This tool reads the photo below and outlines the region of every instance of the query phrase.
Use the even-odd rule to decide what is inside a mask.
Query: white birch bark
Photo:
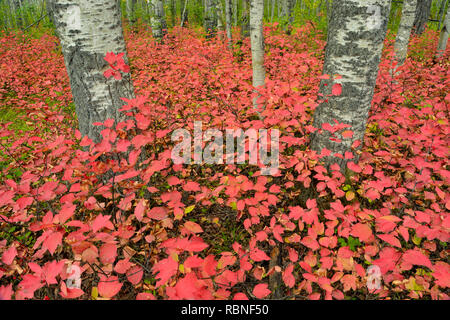
[[[188,11],[187,7],[188,3],[188,0],[185,0],[184,3],[184,4],[181,14],[181,21],[180,26],[183,27],[185,22],[187,21],[188,15]]]
[[[414,21],[417,4],[417,0],[404,0],[403,5],[401,18],[398,32],[396,37],[396,41],[394,47],[395,57],[398,63],[397,66],[403,65],[403,64],[407,57],[408,47]]]
[[[102,126],[93,126],[94,122],[102,122],[111,118],[121,122],[125,117],[119,110],[124,104],[122,98],[134,98],[134,91],[129,73],[123,74],[121,81],[113,78],[106,79],[103,73],[110,67],[104,58],[108,52],[119,53],[125,53],[124,61],[128,63],[121,20],[120,1],[102,0],[91,1],[87,0],[51,0],[47,3],[51,6],[50,10],[61,44],[67,71],[69,76],[72,93],[75,105],[81,134],[90,138],[95,142],[101,141],[101,134]]]
[[[152,7],[151,22],[152,34],[154,38],[159,39],[163,38],[166,33],[167,29],[167,25],[165,15],[164,8],[164,4],[163,0],[152,0]]]
[[[250,0],[250,34],[251,46],[252,58],[253,80],[253,86],[257,90],[258,87],[264,86],[265,82],[264,52],[263,20],[264,10],[264,0]],[[257,104],[258,96],[254,100],[254,105],[255,109],[260,110],[258,103]]]
[[[343,155],[347,152],[352,152],[352,143],[357,140],[363,143],[367,120],[374,92],[384,40],[386,35],[391,0],[368,0],[364,1],[350,0],[339,0],[332,3],[330,24],[328,30],[328,42],[326,48],[323,73],[331,76],[329,80],[322,80],[319,91],[319,97],[323,100],[316,109],[314,116],[314,128],[322,129],[323,124],[335,124],[334,120],[351,126],[353,137],[344,139],[340,133],[336,133],[336,137],[342,141],[330,141],[330,132],[325,130],[318,131],[312,137],[311,148],[319,153],[325,148],[331,151],[331,156],[325,159],[327,165],[337,163],[344,169],[346,161],[333,156],[336,152]],[[330,96],[333,88],[342,88],[342,94]],[[335,75],[340,75],[341,79],[335,79]],[[356,158],[351,161],[357,161],[358,156],[354,154]]]
[[[231,49],[232,45],[232,4],[231,0],[225,0],[225,15],[226,29],[226,33],[228,41],[228,44]]]
[[[207,38],[211,38],[215,36],[217,25],[215,0],[206,0],[205,3],[205,16],[204,20],[206,35],[207,33]]]
[[[449,4],[447,11],[442,30],[441,30],[439,42],[437,50],[437,55],[438,57],[442,57],[447,49],[447,45],[450,33],[450,6]]]

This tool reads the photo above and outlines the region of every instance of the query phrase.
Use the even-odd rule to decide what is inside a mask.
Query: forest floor
[[[161,44],[154,41],[148,31],[127,31],[126,38],[133,82],[138,98],[126,106],[138,121],[132,125],[134,139],[127,141],[106,127],[107,143],[93,147],[79,135],[69,83],[57,38],[49,34],[35,38],[21,35],[0,36],[0,298],[54,299],[69,298],[92,299],[245,299],[282,297],[286,299],[449,299],[450,266],[448,262],[450,231],[449,110],[450,100],[449,51],[439,60],[434,58],[438,34],[432,30],[412,40],[408,59],[392,79],[392,37],[387,40],[359,164],[350,162],[345,175],[332,165],[330,173],[320,164],[320,156],[308,149],[309,137],[322,69],[325,40],[309,24],[288,36],[273,28],[265,27],[267,83],[261,94],[267,103],[262,122],[252,109],[251,60],[248,38],[236,43],[231,52],[221,39],[205,40],[201,31],[176,28]],[[175,129],[183,128],[192,131],[194,121],[202,121],[203,129],[272,128],[280,130],[280,165],[278,175],[262,176],[258,166],[248,164],[174,165],[170,158],[173,145],[170,135]],[[135,148],[121,165],[114,179],[104,186],[97,177],[109,168],[97,160],[99,154],[122,151]],[[81,289],[67,287],[68,270],[72,264],[81,267]],[[368,280],[378,275],[369,273],[376,266],[382,283],[371,290]],[[144,165],[134,170],[140,150],[146,150],[148,157]]]

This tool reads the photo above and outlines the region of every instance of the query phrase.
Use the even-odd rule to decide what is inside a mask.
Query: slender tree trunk
[[[234,27],[237,27],[238,23],[238,0],[233,0],[233,8],[234,6],[233,13]]]
[[[252,0],[243,0],[243,8],[241,18],[241,37],[243,37],[244,38],[249,36],[250,34],[250,21],[249,17],[250,7],[250,1]]]
[[[49,0],[49,10],[55,23],[56,31],[61,42],[66,67],[69,77],[81,134],[87,136],[95,142],[101,141],[101,131],[105,128],[92,124],[96,122],[102,122],[108,119],[115,119],[116,123],[124,120],[126,116],[118,110],[125,104],[121,98],[134,98],[134,90],[129,73],[123,74],[121,81],[111,78],[107,79],[103,74],[105,70],[109,69],[108,63],[104,59],[107,53],[112,52],[116,54],[125,52],[124,61],[128,63],[121,20],[120,1],[102,0],[91,1],[83,0]]]
[[[395,56],[399,66],[403,64],[407,56],[409,42],[412,29],[414,21],[417,4],[417,0],[404,0],[403,4],[402,13],[399,29],[396,37],[396,41],[394,46]]]
[[[183,27],[185,22],[188,22],[188,10],[187,6],[188,4],[188,0],[185,0],[181,15],[181,22],[180,26]]]
[[[135,11],[136,4],[136,0],[127,0],[126,5],[127,18],[130,24],[134,24],[136,22]]]
[[[175,0],[170,0],[170,8],[171,22],[171,26],[174,27],[176,23],[176,4]]]
[[[264,52],[263,20],[264,10],[264,0],[251,0],[250,5],[250,33],[251,47],[252,57],[253,79],[253,86],[256,90],[259,87],[264,86],[265,82]],[[258,97],[254,98],[254,105],[255,109],[259,110]]]
[[[164,9],[164,4],[163,0],[152,0],[152,10],[151,21],[152,33],[154,38],[159,39],[163,38],[167,31],[167,26]]]
[[[231,0],[225,0],[225,13],[226,27],[226,31],[228,42],[230,49],[232,48],[232,4]]]
[[[207,38],[211,38],[215,36],[216,32],[217,25],[216,12],[216,6],[215,4],[216,0],[206,0],[205,11],[204,25],[206,34],[207,34]]]
[[[338,163],[344,171],[346,160],[333,156],[337,153],[343,156],[347,152],[352,152],[352,145],[357,139],[362,146],[367,121],[376,82],[383,45],[387,30],[387,25],[390,8],[390,0],[368,0],[363,3],[352,0],[333,1],[325,55],[325,59],[323,73],[330,76],[330,79],[322,80],[318,95],[326,98],[317,108],[314,115],[314,128],[322,129],[312,135],[311,148],[319,153],[325,148],[331,151],[331,156],[325,158],[326,164]],[[352,138],[344,138],[340,133],[336,132],[334,137],[326,130],[328,125],[335,125],[335,121],[352,126],[346,130],[354,131]],[[356,153],[351,161],[358,161]],[[335,141],[339,138],[343,141]],[[336,74],[341,76],[336,78]]]
[[[438,30],[441,30],[441,25],[442,27],[443,20],[445,13],[445,9],[448,2],[448,0],[443,0],[440,7],[438,15],[439,22],[438,25]]]
[[[427,25],[428,20],[430,16],[431,10],[432,0],[418,0],[416,11],[415,21],[414,22],[413,29],[415,34],[420,35],[423,33]]]
[[[223,9],[220,0],[217,0],[215,4],[215,12],[217,23],[217,29],[220,33],[219,34],[219,38],[222,39],[223,31],[224,27],[223,26]]]
[[[293,12],[294,0],[282,0],[282,16],[285,20],[284,29],[288,34],[290,33],[293,22]]]
[[[270,18],[270,22],[273,23],[274,16],[276,3],[276,0],[271,0],[271,7]]]
[[[447,48],[448,39],[450,34],[450,6],[449,4],[447,11],[446,17],[445,18],[443,27],[441,31],[440,36],[437,52],[437,57],[441,57],[444,55]]]

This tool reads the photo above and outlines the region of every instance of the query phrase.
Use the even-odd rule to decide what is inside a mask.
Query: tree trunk
[[[241,37],[243,37],[244,38],[249,36],[250,34],[250,21],[249,17],[250,7],[250,1],[252,0],[243,0],[243,8],[241,18]]]
[[[104,58],[108,52],[119,53],[125,53],[124,60],[128,64],[121,20],[120,1],[102,0],[91,1],[85,0],[49,0],[50,9],[61,44],[67,71],[69,76],[70,82],[81,134],[88,137],[97,143],[101,141],[101,132],[104,126],[94,126],[94,122],[102,122],[108,119],[115,119],[116,124],[125,119],[125,115],[118,110],[125,104],[121,98],[134,98],[134,90],[129,73],[123,74],[121,81],[111,78],[107,79],[102,73],[110,67]]]
[[[273,23],[274,16],[275,10],[276,0],[271,0],[271,7],[270,18],[270,22]]]
[[[215,6],[215,12],[217,23],[217,30],[221,31],[220,32],[220,37],[222,37],[223,25],[223,9],[220,0],[217,0]]]
[[[440,7],[438,15],[439,22],[438,25],[438,30],[441,30],[441,27],[442,25],[445,12],[445,10],[448,0],[443,0]]]
[[[319,153],[325,148],[331,151],[331,156],[324,158],[326,165],[338,163],[344,171],[347,161],[333,155],[337,153],[344,156],[346,152],[352,152],[352,144],[358,139],[362,146],[367,121],[376,82],[383,45],[387,30],[387,25],[390,8],[390,0],[367,0],[364,4],[349,0],[339,0],[332,3],[330,24],[328,30],[328,41],[325,52],[325,59],[323,73],[331,77],[321,81],[319,95],[326,98],[317,108],[314,115],[314,127],[321,129],[312,136],[311,148]],[[330,125],[322,126],[325,124],[336,125],[334,120],[352,126],[347,129],[353,131],[353,137],[345,138],[339,133],[335,133],[336,139],[325,129]],[[359,157],[354,153],[355,158],[351,160],[357,162]],[[341,78],[335,79],[336,75],[340,74]],[[336,141],[337,137],[343,141]]]
[[[152,34],[154,38],[159,39],[163,38],[167,31],[167,27],[164,9],[164,4],[163,0],[152,0],[152,11],[151,20]]]
[[[170,0],[170,8],[171,22],[171,26],[174,27],[176,23],[176,4],[175,0]]]
[[[136,20],[135,14],[136,0],[127,0],[126,5],[127,18],[129,22],[129,23],[134,24]]]
[[[238,0],[233,0],[233,7],[234,7],[233,11],[234,27],[237,27],[238,23]]]
[[[183,27],[185,22],[188,22],[188,10],[187,6],[188,4],[188,0],[185,0],[184,5],[182,9],[181,16],[181,22],[180,26]]]
[[[403,65],[404,61],[406,60],[409,42],[410,37],[414,21],[417,4],[417,0],[404,0],[403,4],[402,13],[399,29],[396,37],[396,41],[394,46],[395,56],[398,63],[398,66]]]
[[[447,46],[448,40],[450,33],[450,6],[449,4],[447,11],[442,30],[441,30],[439,42],[437,51],[437,55],[438,57],[442,57],[445,53]]]
[[[430,16],[431,10],[432,0],[418,0],[416,11],[415,21],[414,22],[413,29],[415,34],[420,35],[423,33],[427,25],[428,20]]]
[[[250,5],[250,33],[251,47],[252,57],[253,79],[253,86],[256,90],[259,87],[264,86],[265,82],[264,52],[263,20],[264,10],[264,0],[251,0]],[[259,110],[258,97],[256,97],[253,102],[255,109]]]
[[[215,36],[216,32],[217,25],[216,12],[216,6],[215,4],[216,0],[206,0],[205,5],[205,15],[204,22],[205,26],[205,31],[207,35],[207,38],[211,38]]]
[[[225,0],[225,15],[226,27],[226,31],[228,42],[230,49],[232,48],[232,4],[231,0]]]
[[[292,0],[283,0],[282,3],[282,16],[284,20],[284,29],[289,35],[293,22],[293,11],[294,1]]]

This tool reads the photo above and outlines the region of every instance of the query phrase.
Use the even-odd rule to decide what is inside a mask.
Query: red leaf
[[[177,273],[178,269],[178,263],[170,257],[165,259],[161,260],[155,264],[152,270],[152,271],[156,273],[157,271],[156,279],[159,279],[156,284],[156,287],[160,287],[162,285],[166,284],[171,277]]]
[[[268,288],[268,285],[264,283],[265,284],[259,284],[254,287],[253,291],[253,295],[258,299],[262,299],[268,296],[271,292]]]
[[[338,83],[336,84],[334,84],[332,88],[332,95],[336,96],[340,96],[342,93],[342,85]]]
[[[147,216],[152,219],[157,220],[162,220],[166,218],[167,216],[167,209],[164,207],[153,207],[152,209],[147,212]]]
[[[114,271],[120,274],[122,274],[126,273],[129,268],[131,268],[132,265],[128,259],[124,259],[117,262],[114,268]]]
[[[378,234],[377,236],[384,241],[394,246],[401,248],[401,244],[399,240],[394,236],[391,234]]]
[[[290,288],[294,287],[295,283],[295,278],[292,273],[294,268],[294,264],[290,264],[285,270],[282,275],[283,280],[287,287],[288,286]]]
[[[11,265],[13,261],[17,254],[17,251],[15,246],[13,245],[4,252],[3,253],[2,258],[2,262],[7,265]]]
[[[110,276],[108,277],[104,275],[100,275],[100,280],[98,284],[98,293],[103,297],[107,298],[111,298],[115,296],[120,290],[122,288],[122,284],[118,281],[118,277],[116,276]]]
[[[12,284],[10,284],[6,286],[0,286],[0,300],[11,300],[11,297],[13,292],[12,288]]]
[[[101,247],[99,252],[100,260],[103,264],[109,264],[114,263],[115,260],[117,256],[117,246],[114,244],[110,243],[106,243]]]
[[[57,247],[61,244],[62,240],[62,234],[59,232],[53,232],[44,240],[43,245],[43,247],[48,249],[48,251],[52,254],[54,253]]]
[[[417,249],[412,249],[405,252],[402,257],[403,261],[409,264],[414,265],[420,265],[425,266],[431,269],[432,265],[428,257],[422,253]]]
[[[143,275],[143,271],[142,267],[138,266],[135,266],[130,269],[126,273],[128,281],[130,281],[133,285],[137,285],[142,279]]]
[[[365,242],[369,240],[370,239],[372,235],[372,231],[368,224],[359,223],[354,225],[353,225],[351,233],[353,236],[358,237],[361,241]]]
[[[134,214],[136,218],[138,221],[142,221],[144,215],[145,207],[145,202],[144,200],[140,200],[137,205],[135,209]]]

